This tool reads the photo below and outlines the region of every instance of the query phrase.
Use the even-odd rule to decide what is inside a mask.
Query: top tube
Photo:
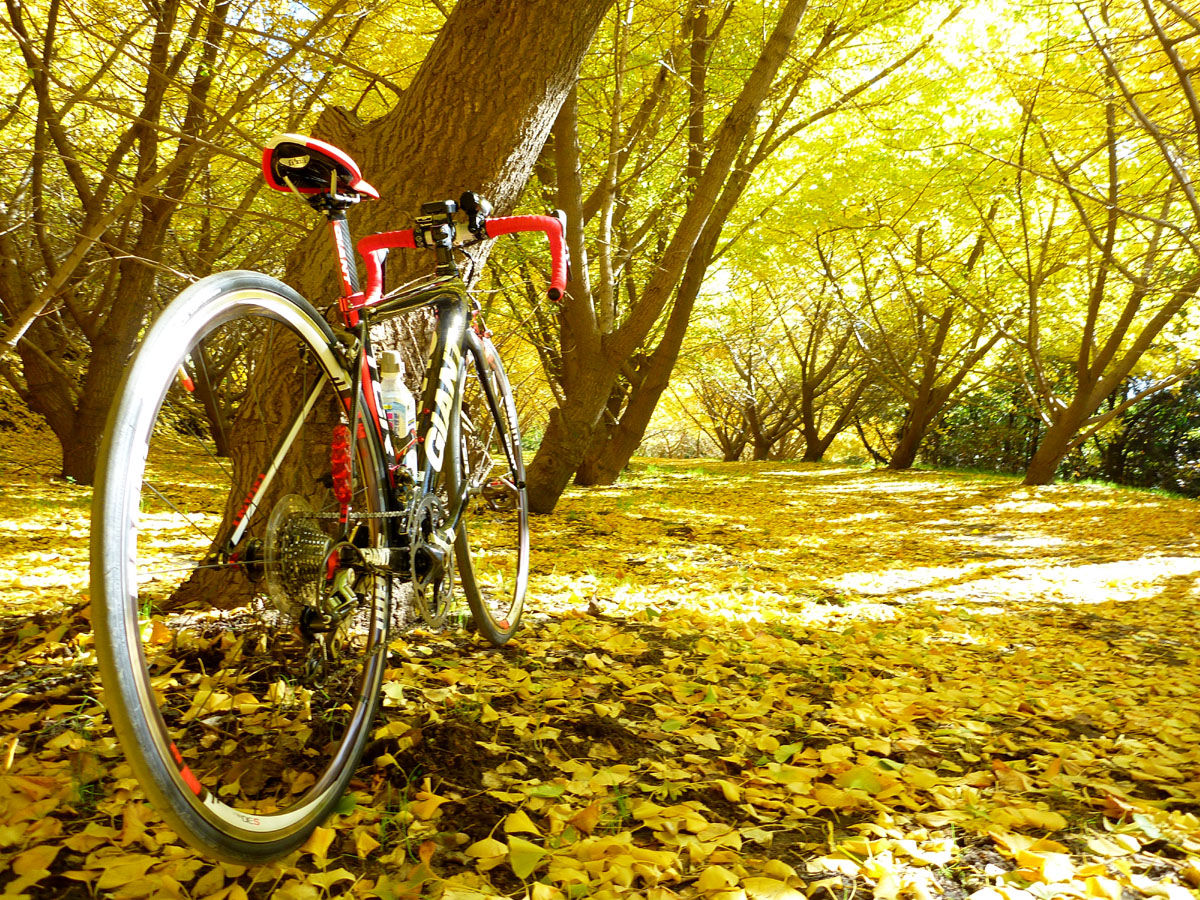
[[[414,283],[402,286],[379,298],[377,302],[368,308],[372,310],[372,320],[379,321],[444,301],[463,301],[467,295],[466,285],[459,276],[432,276]]]

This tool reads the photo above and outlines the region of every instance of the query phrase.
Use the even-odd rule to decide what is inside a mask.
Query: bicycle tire
[[[528,503],[516,407],[503,365],[489,339],[483,337],[469,355],[473,371],[464,384],[461,451],[465,456],[467,505],[456,536],[456,552],[460,578],[474,627],[496,646],[505,644],[518,629],[523,612],[529,572]]]
[[[207,277],[182,292],[158,317],[132,361],[110,413],[100,457],[93,510],[92,617],[106,706],[130,766],[151,802],[182,839],[209,855],[239,863],[263,863],[297,849],[342,799],[372,729],[386,658],[391,579],[345,576],[339,614],[314,621],[311,608],[328,609],[329,554],[339,534],[360,547],[386,547],[387,517],[358,516],[386,509],[380,448],[366,428],[349,450],[347,411],[351,380],[328,324],[307,301],[281,283],[257,273],[234,271]],[[290,440],[274,444],[278,471],[266,482],[258,469],[230,461],[260,439],[256,416],[283,423]],[[334,487],[348,486],[353,510],[348,531],[339,529]],[[332,461],[338,441],[354,456],[353,476],[338,470]],[[225,554],[233,522],[246,528],[233,554]],[[263,504],[248,512],[247,479]],[[310,642],[296,637],[297,620],[316,636]],[[297,404],[280,381],[302,386]]]

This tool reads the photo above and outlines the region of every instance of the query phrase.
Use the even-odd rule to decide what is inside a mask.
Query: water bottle
[[[415,475],[417,462],[415,439],[415,425],[416,415],[415,400],[404,379],[405,373],[403,359],[400,352],[395,350],[384,350],[381,355],[380,364],[381,388],[384,411],[391,428],[396,451],[402,463]]]

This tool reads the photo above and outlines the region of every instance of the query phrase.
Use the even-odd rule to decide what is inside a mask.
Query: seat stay
[[[226,544],[225,550],[229,553],[241,542],[251,521],[259,510],[261,499],[265,496],[289,451],[299,435],[303,425],[323,391],[323,382],[327,376],[321,375],[316,381],[298,412],[292,424],[279,441],[269,461],[262,472],[258,474],[249,493],[245,499],[242,508],[234,522],[235,527]]]

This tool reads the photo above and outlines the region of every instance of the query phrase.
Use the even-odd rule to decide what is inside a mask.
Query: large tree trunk
[[[930,425],[945,404],[945,396],[939,396],[942,392],[934,391],[926,398],[922,398],[912,404],[906,417],[899,440],[888,463],[888,468],[894,470],[908,470],[915,462],[917,453]]]
[[[388,114],[353,133],[350,121],[341,119],[336,136],[381,195],[381,201],[363,203],[349,215],[357,235],[402,227],[426,200],[456,199],[464,189],[479,191],[495,204],[497,215],[509,211],[522,190],[563,101],[577,77],[579,67],[611,0],[461,0],[443,27],[413,81]],[[340,284],[323,222],[301,241],[289,258],[287,281],[309,298],[331,297],[340,292]],[[426,254],[395,252],[389,261],[389,278],[399,284],[408,272],[429,272],[430,261]]]
[[[1078,428],[1078,424],[1073,424],[1061,420],[1050,427],[1044,435],[1027,468],[1023,481],[1024,485],[1048,485],[1054,480],[1059,464],[1070,449],[1072,440]]]
[[[529,175],[562,102],[576,78],[579,65],[611,0],[461,0],[447,21],[408,90],[388,114],[354,134],[351,142],[342,145],[359,163],[366,179],[380,191],[382,201],[363,204],[351,214],[357,234],[400,228],[426,200],[456,199],[464,189],[478,190],[494,202],[499,215],[513,206]],[[318,301],[341,292],[324,222],[303,239],[289,258],[288,280],[304,295]],[[232,451],[235,473],[257,471],[257,450],[270,447],[271,417],[248,414],[236,423]],[[389,278],[408,271],[429,272],[430,260],[426,254],[396,252],[389,267]],[[296,395],[300,385],[278,384],[277,390]],[[464,73],[486,73],[477,77],[465,77]]]
[[[1059,465],[1068,452],[1080,443],[1078,436],[1080,430],[1093,411],[1086,395],[1081,393],[1057,416],[1044,433],[1027,467],[1023,483],[1027,485],[1049,485],[1055,478]]]
[[[614,483],[640,445],[661,396],[668,386],[690,322],[692,312],[714,253],[723,225],[739,199],[749,178],[749,172],[737,171],[726,186],[712,214],[703,229],[682,276],[664,333],[653,353],[639,365],[637,382],[632,386],[627,404],[618,421],[612,426],[600,426],[576,475],[576,483],[583,485],[610,485]]]
[[[426,200],[456,199],[464,189],[477,190],[493,202],[499,215],[510,211],[524,187],[562,103],[574,83],[582,60],[612,0],[459,0],[410,86],[386,115],[362,128],[344,148],[357,160],[367,180],[380,190],[382,200],[363,204],[350,215],[357,234],[401,228]],[[337,292],[336,270],[323,225],[303,240],[289,259],[289,281],[307,297],[327,296]],[[388,266],[394,276],[404,268],[428,271],[430,262],[424,255],[395,253]]]

